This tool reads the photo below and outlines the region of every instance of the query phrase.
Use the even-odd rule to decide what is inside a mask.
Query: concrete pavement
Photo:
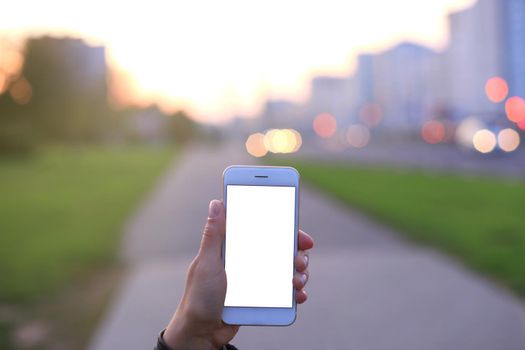
[[[308,286],[309,302],[299,307],[297,322],[292,326],[283,328],[265,327],[243,327],[232,343],[243,349],[281,348],[286,349],[478,349],[525,349],[525,307],[511,295],[434,251],[406,243],[394,232],[345,207],[304,185],[301,192],[300,224],[316,239],[316,247],[311,253],[311,278]],[[168,172],[128,225],[121,255],[131,267],[126,282],[122,285],[90,345],[90,350],[129,349],[149,349],[153,347],[157,332],[166,325],[182,294],[187,266],[197,250],[209,200],[221,197],[221,173],[226,165],[252,163],[240,146],[231,145],[209,148],[198,146],[189,149]]]

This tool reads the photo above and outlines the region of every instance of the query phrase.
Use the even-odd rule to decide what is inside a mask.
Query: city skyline
[[[5,4],[0,20],[0,34],[18,37],[30,35],[67,35],[80,37],[93,44],[107,46],[109,65],[115,70],[128,77],[121,86],[131,101],[145,104],[155,102],[167,110],[185,108],[200,121],[215,122],[225,121],[232,115],[256,115],[267,98],[282,98],[300,102],[306,98],[310,79],[318,74],[348,75],[353,69],[356,55],[362,52],[376,52],[402,41],[408,40],[441,50],[447,43],[447,14],[474,4],[472,0],[451,0],[439,2],[407,0],[394,4],[377,0],[365,4],[354,2],[343,5],[337,2],[294,5],[274,3],[264,6],[251,7],[236,1],[222,2],[220,8],[211,3],[175,4],[171,7],[160,1],[148,3],[148,8],[135,5],[126,6],[124,11],[114,4],[104,5],[95,2],[88,8],[79,8],[60,1],[42,4],[29,1]],[[28,7],[28,3],[35,10],[22,16],[16,15]]]

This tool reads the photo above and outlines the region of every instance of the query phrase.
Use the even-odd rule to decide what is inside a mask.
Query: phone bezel
[[[299,219],[299,192],[300,176],[296,169],[289,167],[257,166],[230,166],[223,171],[223,195],[226,212],[227,210],[227,185],[265,186],[284,186],[295,187],[294,253],[293,253],[294,259],[297,254],[298,225]],[[296,310],[295,291],[292,285],[292,308],[252,307],[229,307],[225,306],[223,310],[222,318],[225,323],[233,325],[255,325],[278,326],[287,326],[293,324],[296,318]],[[225,245],[223,242],[222,249],[222,258],[223,266],[225,263]]]

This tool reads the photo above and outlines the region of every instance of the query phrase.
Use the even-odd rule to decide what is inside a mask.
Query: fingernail
[[[304,257],[304,261],[306,268],[308,265],[309,259],[308,255],[305,255]]]
[[[306,274],[302,274],[301,277],[301,279],[303,286],[305,285],[308,279],[308,276]]]
[[[221,210],[221,202],[217,200],[212,200],[209,205],[209,210],[208,217],[210,218],[214,218],[218,216]]]

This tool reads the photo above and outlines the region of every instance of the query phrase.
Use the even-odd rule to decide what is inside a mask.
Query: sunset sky
[[[472,5],[475,0],[353,0],[293,1],[273,0],[259,1],[225,0],[159,1],[101,1],[78,2],[61,0],[19,0],[2,3],[0,14],[0,36],[19,38],[29,35],[49,34],[79,36],[93,44],[106,45],[110,66],[125,78],[125,94],[128,101],[143,103],[157,102],[166,110],[185,108],[199,120],[220,123],[235,114],[255,115],[267,97],[288,98],[299,102],[307,97],[309,79],[316,74],[342,75],[351,73],[354,68],[354,57],[360,52],[376,52],[403,40],[415,41],[441,50],[447,42],[447,13]]]

